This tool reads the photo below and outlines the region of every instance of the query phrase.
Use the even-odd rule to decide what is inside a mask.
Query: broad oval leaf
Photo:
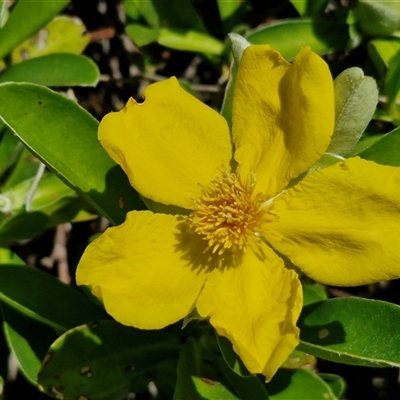
[[[157,28],[152,28],[139,23],[130,23],[125,28],[126,32],[133,42],[140,47],[156,41],[159,35],[159,32]]]
[[[3,327],[5,336],[8,346],[18,361],[19,369],[30,383],[36,384],[42,361],[47,352],[49,346],[57,339],[57,335],[51,327],[34,320],[16,311],[5,304],[1,304],[3,319]]]
[[[306,369],[290,370],[280,369],[270,383],[266,384],[270,400],[306,399],[313,400],[337,400],[337,398],[328,384],[323,381],[319,376],[311,371]]]
[[[0,300],[27,316],[59,330],[63,331],[95,319],[106,318],[107,314],[96,306],[76,289],[70,286],[64,284],[54,277],[35,268],[21,265],[2,265],[0,267]]]
[[[179,50],[199,52],[206,54],[221,55],[224,49],[224,44],[210,35],[209,34],[191,29],[171,28],[161,28],[157,40],[158,43],[167,47]]]
[[[300,47],[308,45],[315,52],[319,54],[325,54],[331,51],[344,48],[345,44],[348,40],[347,31],[339,25],[335,25],[336,29],[332,35],[328,35],[325,30],[328,25],[322,22],[318,22],[308,19],[286,19],[264,25],[256,28],[247,32],[244,36],[251,44],[269,44],[274,49],[280,52],[285,59],[292,60],[299,51]]]
[[[100,73],[98,67],[92,60],[87,57],[79,55],[64,53],[57,53],[31,59],[9,67],[0,73],[0,83],[9,81],[18,82],[27,82],[47,86],[95,86],[99,79]]]
[[[329,146],[326,152],[344,156],[348,155],[358,142],[361,136],[371,119],[377,106],[379,93],[375,80],[372,78],[364,75],[363,70],[357,67],[347,69],[338,75],[334,81],[335,99],[335,129]]]
[[[13,9],[5,25],[0,31],[0,61],[8,54],[19,44],[28,38],[44,26],[68,4],[70,0],[46,1],[40,1],[32,3],[32,0],[19,0]]]
[[[0,238],[7,240],[19,240],[33,237],[42,231],[51,227],[65,222],[69,222],[79,215],[80,220],[94,218],[90,213],[82,211],[86,204],[83,199],[79,197],[74,190],[67,186],[53,174],[49,173],[45,173],[38,184],[31,200],[27,199],[34,183],[35,177],[25,180],[6,191],[0,194]],[[29,202],[29,206],[27,209],[27,202]]]
[[[144,331],[121,325],[114,321],[109,320],[96,322],[75,328],[65,333],[52,344],[42,366],[39,376],[38,382],[42,391],[54,397],[57,392],[64,400],[83,398],[96,399],[101,400],[127,386],[132,378],[155,368],[161,363],[168,359],[177,357],[179,349],[179,338],[161,330]]]
[[[322,379],[329,385],[331,389],[338,399],[342,399],[344,397],[347,387],[346,381],[340,376],[334,374],[326,373],[319,373],[318,376]]]
[[[77,17],[63,16],[57,16],[48,24],[35,35],[22,43],[13,50],[10,56],[11,65],[29,59],[54,53],[67,53],[80,54],[85,48],[90,41],[90,35],[86,32],[86,28],[82,21]]]
[[[6,124],[27,146],[30,150],[48,166],[61,179],[85,198],[91,205],[112,222],[116,224],[123,222],[127,212],[133,209],[140,209],[144,207],[135,190],[130,186],[127,178],[120,167],[113,162],[97,139],[97,130],[98,122],[87,112],[74,102],[61,95],[41,86],[25,83],[5,83],[0,85],[0,117]]]
[[[392,131],[382,136],[376,141],[371,141],[372,144],[358,153],[357,155],[365,159],[373,161],[383,165],[400,166],[400,126]]]
[[[400,354],[398,350],[400,346],[400,306],[381,301],[358,298],[341,298],[339,299],[331,299],[314,303],[304,307],[298,323],[300,330],[300,338],[301,342],[297,349],[321,358],[340,363],[379,367],[400,366]]]
[[[189,29],[193,29],[205,32],[204,24],[190,1],[174,0],[170,0],[167,2],[163,0],[150,0],[146,1],[140,0],[131,0],[134,4],[138,11],[149,25],[154,28],[167,27]]]

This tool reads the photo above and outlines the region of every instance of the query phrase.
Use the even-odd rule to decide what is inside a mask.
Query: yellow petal
[[[278,52],[274,51],[267,45],[251,46],[246,49],[240,62],[233,100],[233,138],[236,148],[235,158],[239,164],[239,170],[246,177],[250,171],[257,172],[258,190],[271,196],[284,188],[289,181],[309,169],[324,153],[329,143],[334,127],[334,101],[333,82],[327,64],[307,47],[302,48],[291,64],[287,63]]]
[[[210,322],[214,327],[219,335],[227,337],[232,343],[235,351],[240,357],[250,372],[264,374],[267,380],[271,379],[274,374],[298,343],[299,331],[295,324],[299,315],[302,304],[302,295],[301,286],[295,272],[285,269],[282,260],[278,258],[270,248],[263,244],[259,246],[252,244],[248,248],[241,261],[237,266],[214,270],[209,276],[196,304],[197,310],[202,317],[210,317]]]
[[[264,234],[271,245],[279,252],[285,255],[307,275],[320,283],[343,286],[361,285],[400,277],[400,199],[399,195],[400,181],[400,168],[384,166],[358,158],[354,158],[314,172],[293,188],[284,193],[274,201],[272,211],[278,217],[266,226]]]
[[[124,109],[119,112],[106,115],[99,126],[99,140],[113,159],[120,165],[128,176],[133,187],[143,196],[160,203],[171,204],[190,209],[193,207],[192,199],[201,196],[202,188],[199,184],[206,185],[210,182],[216,171],[222,165],[228,165],[232,156],[232,151],[228,126],[224,118],[181,88],[175,77],[168,80],[151,85],[144,90],[145,101],[139,105],[131,98]]]
[[[182,217],[160,214],[154,214],[148,211],[132,212],[127,215],[127,220],[120,226],[107,229],[106,232],[88,246],[78,266],[77,273],[77,284],[91,286],[95,295],[101,295],[108,313],[123,324],[145,329],[158,329],[175,322],[186,316],[192,309],[205,280],[206,274],[204,270],[193,267],[179,250],[185,240],[185,222]],[[199,248],[200,254],[204,248]]]

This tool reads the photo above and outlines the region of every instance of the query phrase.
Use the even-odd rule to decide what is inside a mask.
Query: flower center
[[[261,227],[262,223],[267,221],[266,211],[263,206],[265,199],[261,193],[255,194],[254,192],[256,180],[254,174],[249,175],[245,181],[241,180],[239,176],[224,169],[221,174],[213,179],[209,188],[206,189],[202,197],[194,202],[194,210],[189,217],[189,223],[196,233],[202,236],[204,240],[208,241],[208,246],[205,251],[212,249],[212,253],[218,252],[219,256],[228,249],[245,251],[246,246],[250,240],[257,238]]]

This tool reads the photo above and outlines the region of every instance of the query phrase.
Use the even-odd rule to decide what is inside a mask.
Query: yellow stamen
[[[204,195],[194,202],[194,210],[189,217],[189,223],[196,233],[203,236],[204,240],[208,241],[208,246],[205,251],[209,250],[220,255],[229,249],[244,251],[249,241],[258,238],[262,224],[268,220],[265,208],[262,208],[266,198],[260,193],[254,194],[256,180],[254,174],[249,175],[246,180],[241,180],[239,176],[224,169],[221,174],[213,179],[209,188],[205,190]]]

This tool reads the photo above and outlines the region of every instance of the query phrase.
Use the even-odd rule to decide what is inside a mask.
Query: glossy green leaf
[[[34,237],[43,230],[74,219],[86,205],[82,199],[78,198],[76,192],[66,185],[52,173],[45,173],[40,180],[29,205],[29,210],[26,210],[26,206],[27,198],[34,182],[35,178],[28,179],[13,187],[9,190],[2,193],[0,197],[3,207],[0,206],[0,238],[7,240],[20,240]],[[90,218],[91,216],[88,212],[86,217]],[[84,216],[80,216],[81,221]]]
[[[317,283],[313,283],[311,284],[303,284],[303,301],[304,305],[306,305],[319,301],[327,299],[327,293],[325,288],[321,285]]]
[[[356,145],[371,119],[378,103],[378,98],[379,94],[376,82],[373,78],[364,76],[363,70],[357,67],[353,67],[345,70],[334,79],[335,103],[335,129],[329,146],[326,152],[344,156],[348,155]]]
[[[42,361],[47,352],[48,348],[57,337],[57,335],[53,329],[46,325],[32,319],[16,311],[5,304],[2,304],[3,318],[3,327],[8,346],[17,359],[21,371],[30,383],[36,384]]]
[[[220,369],[223,373],[228,382],[232,385],[240,400],[268,400],[269,398],[264,382],[257,376],[253,375],[246,377],[241,376],[234,372],[226,363],[222,357],[220,357],[216,360],[220,361],[218,363]]]
[[[136,6],[138,11],[150,26],[154,28],[169,27],[187,29],[192,29],[200,31],[205,31],[202,21],[190,1],[172,0],[166,2],[163,0],[150,0],[146,1],[138,0],[131,0]]]
[[[341,363],[379,367],[400,366],[400,354],[398,350],[400,346],[400,306],[381,301],[358,298],[341,298],[339,299],[330,299],[305,306],[298,321],[301,342],[298,349],[318,357],[332,361]]]
[[[135,21],[139,19],[140,19],[140,14],[135,3],[131,0],[124,0],[123,5],[124,3],[124,10],[126,15],[130,18]]]
[[[334,394],[329,385],[324,382],[319,376],[311,371],[306,369],[290,370],[280,369],[271,381],[270,383],[266,384],[270,400],[287,400],[291,399],[295,400],[337,400],[337,398]]]
[[[346,381],[340,376],[334,374],[324,373],[319,373],[318,376],[326,382],[330,387],[332,391],[338,399],[342,399],[344,396],[346,392],[347,386]]]
[[[334,24],[335,28],[334,32],[328,32],[329,23],[317,22],[307,19],[286,19],[264,25],[249,31],[245,34],[245,38],[252,44],[269,44],[274,49],[280,52],[285,59],[292,60],[299,51],[300,47],[308,45],[315,52],[319,54],[325,54],[334,50],[343,49],[348,40],[348,31],[338,24]]]
[[[0,117],[19,137],[58,177],[84,197],[86,201],[102,214],[116,224],[123,222],[126,214],[129,210],[143,208],[143,204],[134,190],[129,184],[128,180],[121,168],[114,163],[99,143],[96,135],[98,123],[91,115],[69,99],[44,87],[25,83],[6,83],[0,85]]]
[[[236,64],[238,66],[242,57],[244,50],[251,45],[245,38],[240,35],[233,33],[231,33],[228,35],[231,42],[231,48],[233,57]]]
[[[0,245],[0,264],[19,265],[25,265],[24,261],[12,251],[8,248]]]
[[[230,68],[229,80],[226,86],[222,105],[220,113],[226,120],[231,130],[232,127],[232,105],[234,93],[234,89],[238,70],[238,66],[240,62],[243,52],[250,44],[245,38],[235,33],[231,33],[228,35],[231,42],[231,47],[233,58]]]
[[[31,318],[57,329],[64,331],[81,324],[95,319],[106,318],[106,313],[95,306],[89,299],[84,296],[76,289],[70,286],[64,284],[54,277],[35,268],[26,266],[5,264],[0,266],[0,300]]]
[[[227,388],[222,383],[211,380],[205,378],[191,377],[196,391],[199,397],[190,397],[194,400],[197,399],[218,400],[222,399],[227,400],[242,400],[234,394]],[[186,397],[182,397],[174,396],[175,400],[184,400]]]
[[[290,369],[297,369],[305,367],[312,367],[316,365],[317,361],[315,357],[311,355],[295,349],[292,352],[288,357],[286,361],[282,364],[281,368]]]
[[[132,378],[157,367],[157,365],[170,358],[176,358],[179,350],[179,339],[163,330],[143,331],[121,325],[114,321],[108,321],[101,321],[75,328],[65,333],[53,343],[44,361],[38,381],[43,391],[48,394],[59,393],[63,399],[78,399],[80,395],[90,399],[103,399],[116,393],[128,385]]]
[[[222,0],[217,0],[218,8],[223,27],[223,31],[226,33],[231,32],[236,26],[241,23],[245,20],[245,15],[247,6],[247,2],[242,0],[234,0],[230,1]]]
[[[363,151],[375,144],[378,141],[386,134],[382,133],[378,133],[380,134],[374,133],[376,134],[365,134],[350,153],[347,157],[352,157],[359,154]]]
[[[5,23],[8,18],[8,11],[7,7],[6,0],[0,0],[0,30],[4,25]],[[0,378],[1,380],[1,376]]]
[[[217,335],[216,336],[218,345],[222,355],[226,363],[234,372],[240,376],[247,377],[251,376],[251,374],[244,365],[242,361],[234,351],[231,342],[227,338]]]
[[[379,73],[381,77],[385,77],[389,64],[391,60],[400,50],[400,38],[396,37],[391,37],[387,38],[374,39],[369,41],[367,47],[369,55],[375,67]]]
[[[206,353],[210,353],[211,349],[204,346],[208,343],[200,343],[204,338],[196,340],[193,336],[182,346],[180,354],[177,371],[177,380],[176,389],[174,395],[174,400],[218,400],[222,399],[231,400],[239,400],[233,389],[227,388],[225,384],[214,378],[215,369],[207,370],[207,365],[211,367],[213,359],[210,360]],[[206,359],[208,364],[203,364]]]
[[[11,133],[15,137],[19,143],[17,150],[21,148],[22,151],[19,151],[19,155],[17,160],[14,165],[10,173],[7,177],[2,187],[2,191],[4,192],[9,190],[20,183],[35,176],[39,168],[40,162],[25,146],[19,141],[18,137]]]
[[[63,16],[57,16],[48,24],[35,35],[22,43],[13,50],[11,54],[11,62],[12,64],[29,59],[54,53],[70,53],[79,54],[83,52],[90,40],[90,36],[81,20],[75,17]]]
[[[328,0],[290,0],[290,1],[297,11],[302,17],[308,16],[312,16],[322,12],[326,7],[328,3]]]
[[[380,137],[377,141],[372,143],[371,145],[360,152],[357,155],[365,159],[374,161],[380,164],[387,165],[396,166],[400,166],[400,128],[397,128],[392,131]]]
[[[400,90],[400,82],[398,78],[400,73],[400,53],[397,53],[389,62],[389,68],[386,75],[385,82],[385,93],[387,96],[388,107],[390,108],[391,104],[398,98]]]
[[[198,52],[215,55],[221,55],[224,49],[224,44],[210,35],[202,32],[191,29],[169,28],[160,28],[159,35],[157,41],[160,44],[167,47],[179,50]]]
[[[15,163],[21,153],[22,149],[22,145],[19,141],[17,137],[8,129],[4,129],[3,134],[0,133],[0,176],[11,166]]]
[[[8,54],[18,45],[35,33],[44,26],[68,4],[70,0],[44,1],[19,0],[13,9],[5,25],[0,31],[0,60]]]
[[[398,1],[375,0],[374,1],[368,0],[358,0],[355,7],[354,12],[359,28],[366,34],[372,36],[388,36],[393,33],[396,29],[400,28],[400,5]]]
[[[133,23],[127,25],[125,29],[127,34],[131,38],[134,43],[140,47],[156,41],[159,35],[159,30],[155,28],[148,27],[144,25],[137,23]]]
[[[79,55],[64,53],[57,53],[35,58],[9,67],[0,74],[0,83],[9,81],[20,82],[28,82],[46,86],[95,86],[99,79],[100,73],[97,66],[92,60],[87,57]]]

